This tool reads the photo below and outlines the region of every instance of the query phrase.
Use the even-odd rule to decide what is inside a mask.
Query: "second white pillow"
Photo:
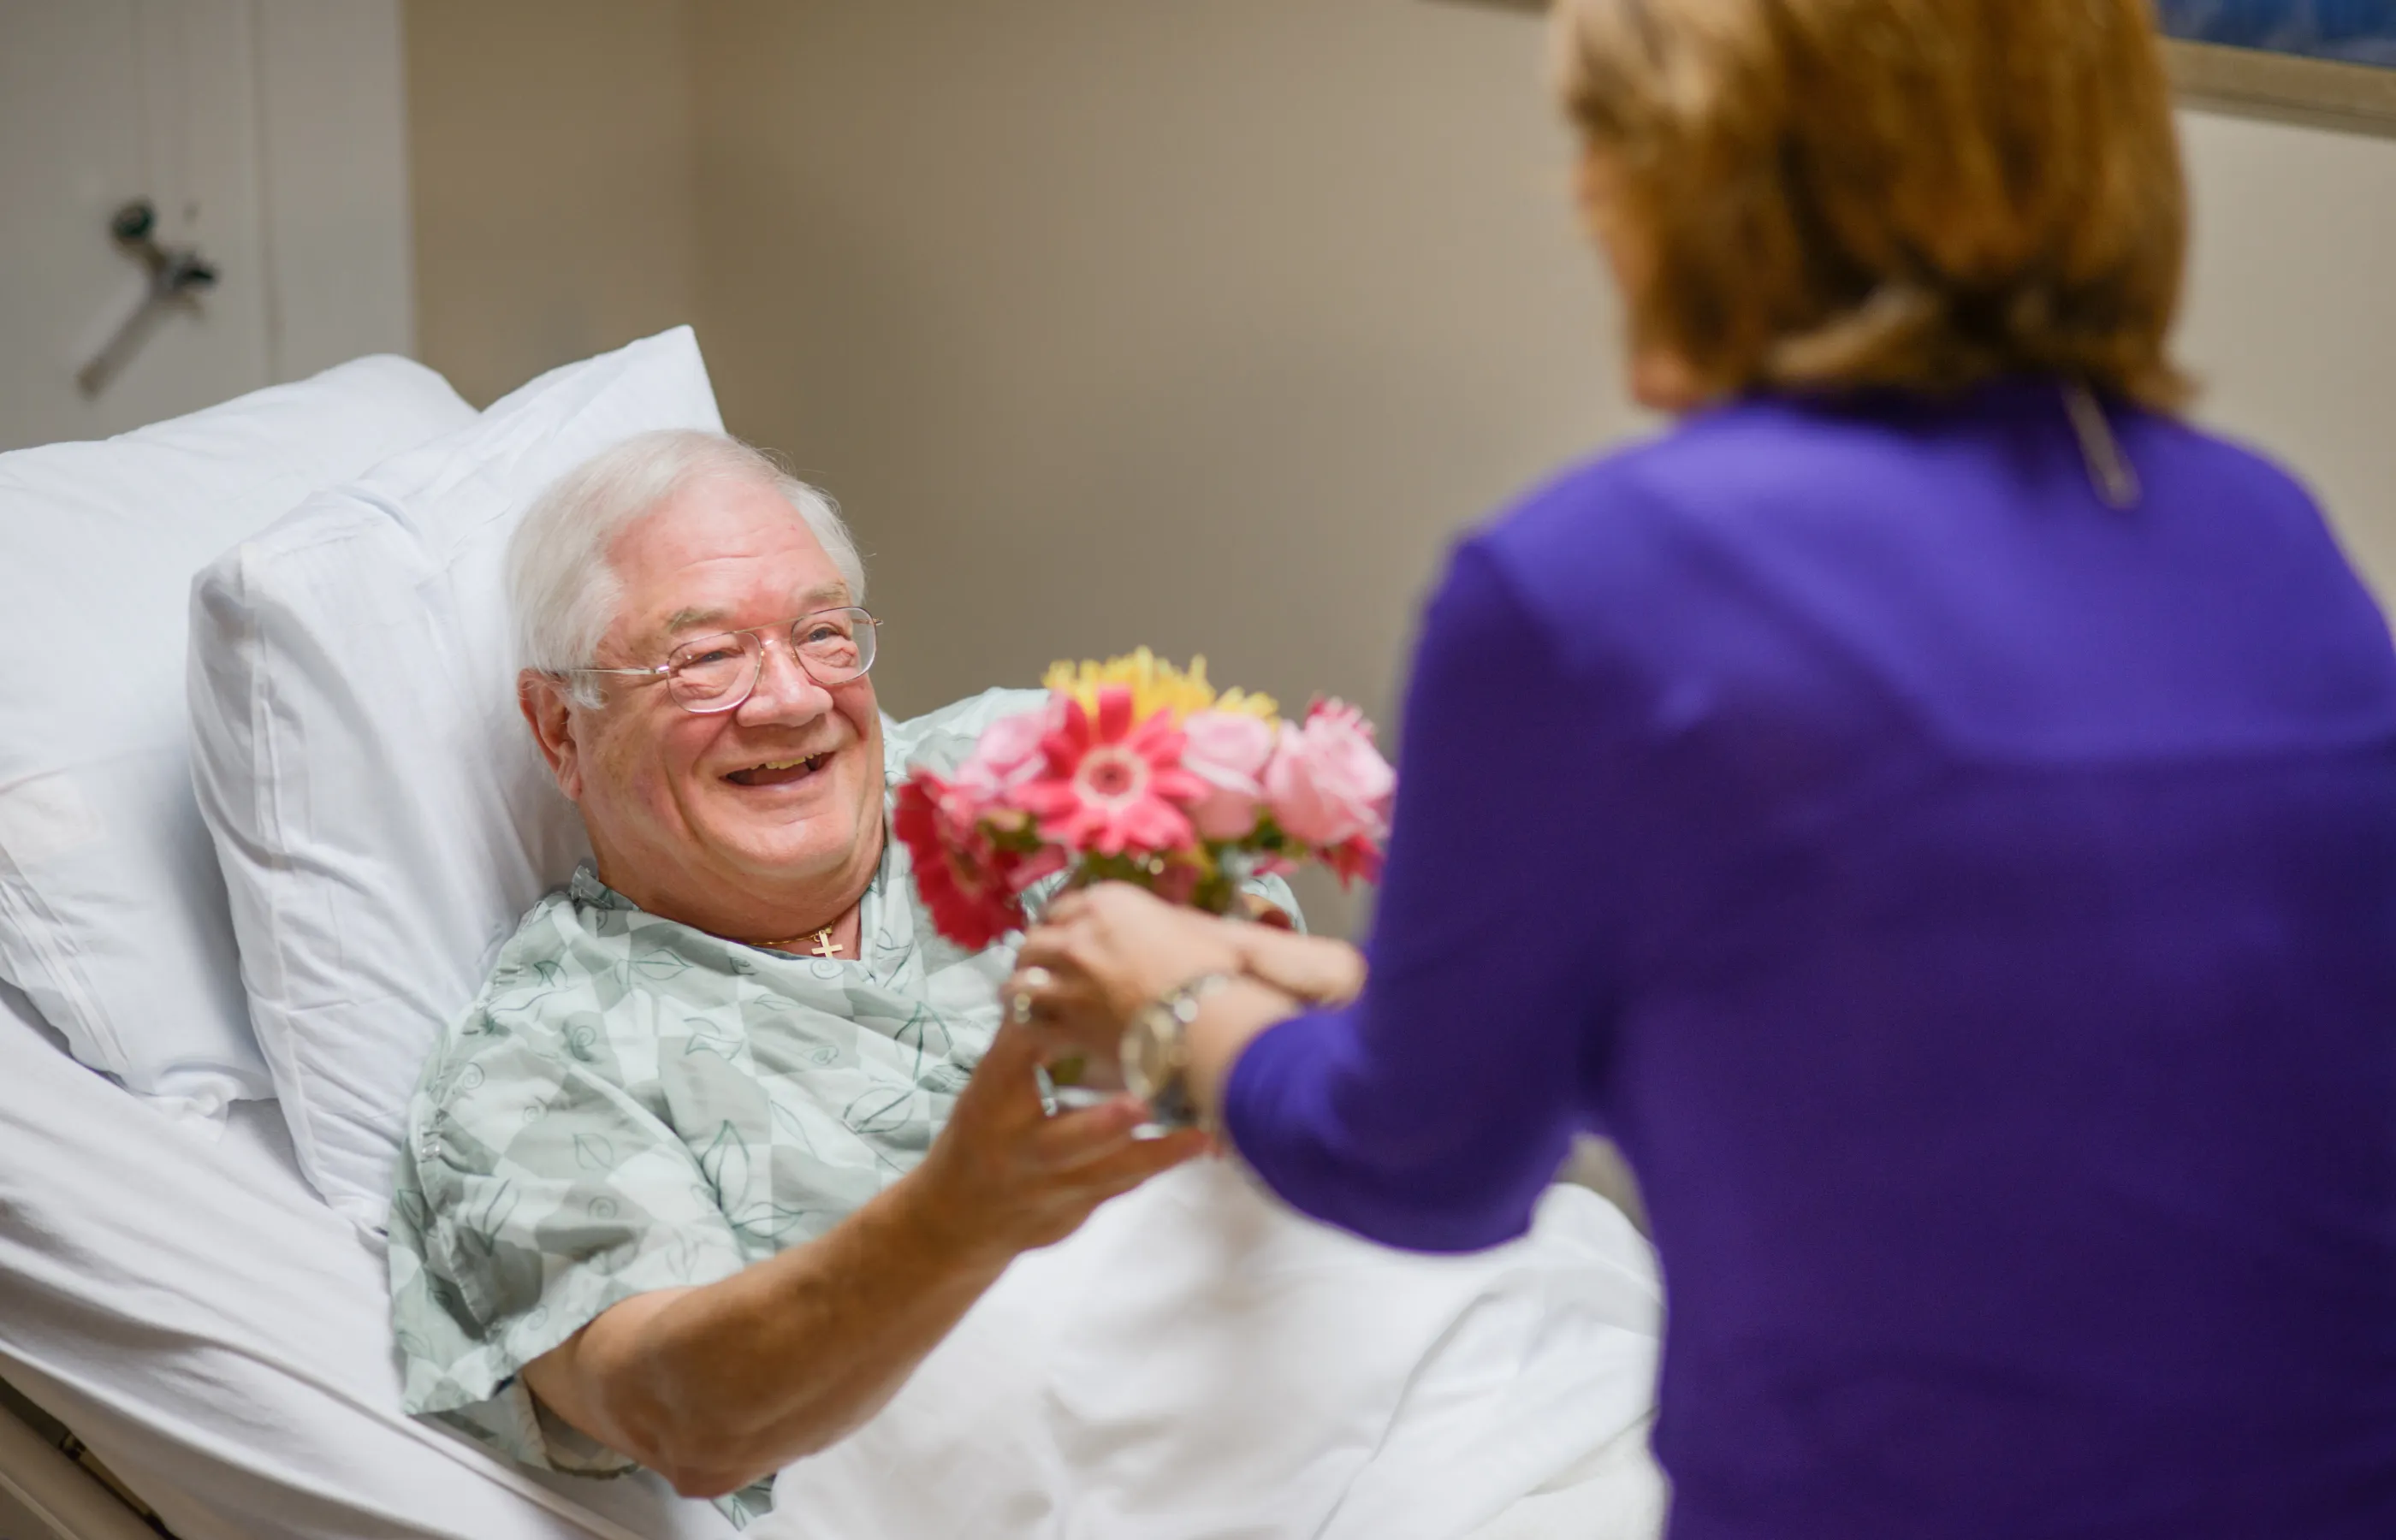
[[[437,1032],[471,1000],[497,948],[539,895],[563,882],[586,852],[579,824],[542,766],[519,716],[503,571],[505,544],[524,509],[556,476],[629,435],[656,429],[723,430],[696,340],[686,326],[544,376],[490,407],[473,426],[390,460],[352,485],[321,494],[205,571],[193,591],[191,687],[195,785],[226,878],[253,1021],[307,1177],[336,1209],[370,1232],[382,1229],[405,1103]]]
[[[246,1013],[218,864],[192,795],[183,697],[187,597],[193,575],[228,544],[257,532],[313,492],[474,420],[473,411],[435,372],[399,357],[369,357],[102,442],[50,445],[0,455],[0,978],[21,988],[83,1062],[173,1108],[216,1115],[230,1099],[272,1094]]]

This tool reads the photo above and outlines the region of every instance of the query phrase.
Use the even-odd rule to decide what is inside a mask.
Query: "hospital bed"
[[[265,1101],[237,1104],[219,1138],[166,1117],[71,1059],[19,993],[0,989],[0,1378],[15,1396],[0,1395],[0,1492],[47,1527],[18,1535],[0,1515],[0,1540],[724,1540],[739,1533],[708,1504],[680,1498],[649,1473],[601,1481],[507,1466],[446,1431],[401,1414],[381,1260],[300,1178],[277,1109]],[[1641,1492],[1642,1440],[1629,1439],[1520,1504],[1473,1540],[1544,1540],[1652,1533],[1653,1512],[1624,1513],[1620,1494]]]
[[[277,1100],[247,1089],[227,1108],[161,1082],[128,1089],[147,1069],[94,1070],[92,1042],[64,1039],[27,995],[0,981],[0,1540],[721,1540],[738,1532],[709,1504],[682,1498],[647,1472],[604,1481],[536,1471],[499,1460],[449,1431],[404,1415],[383,1259],[374,1227],[328,1204],[318,1169],[302,1162]],[[1642,1430],[1633,1427],[1590,1464],[1563,1473],[1475,1540],[1653,1533],[1653,1513],[1626,1514],[1612,1494],[1649,1485]],[[158,985],[169,967],[145,968],[149,940],[178,917],[173,908],[142,914],[116,952],[136,965],[117,981],[151,1027],[207,1004]],[[0,878],[26,851],[66,850],[60,830],[25,816],[73,805],[20,797],[0,826]],[[49,720],[1,699],[0,731],[21,746],[49,730]],[[686,330],[627,349],[681,357],[699,392],[707,389]],[[172,647],[183,626],[180,591],[157,605],[174,615],[111,621],[153,625],[150,645]],[[0,550],[0,599],[14,561],[18,604],[44,598],[21,551]],[[190,878],[143,877],[129,892],[153,902]],[[23,901],[0,904],[0,923],[26,928]],[[214,857],[201,853],[203,890],[220,883]],[[178,778],[186,725],[173,717]],[[0,758],[0,800],[11,794],[7,761]],[[243,983],[230,984],[237,1018]]]
[[[719,1540],[737,1532],[706,1503],[680,1499],[651,1475],[593,1481],[506,1466],[459,1439],[400,1414],[382,1262],[301,1180],[273,1103],[236,1103],[220,1135],[171,1120],[71,1059],[14,989],[0,995],[0,1378],[66,1428],[180,1540]],[[155,1533],[127,1506],[19,1417],[0,1426],[0,1488],[52,1521],[62,1540],[122,1540]]]

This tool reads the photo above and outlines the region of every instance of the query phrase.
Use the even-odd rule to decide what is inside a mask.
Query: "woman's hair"
[[[1752,389],[1955,391],[2001,374],[2050,371],[2160,409],[2183,405],[2190,387],[2166,352],[2183,277],[2188,201],[2149,0],[1558,0],[1555,40],[1562,100],[1588,146],[1609,163],[1631,226],[1653,245],[1646,292],[1629,296],[1633,343],[1679,354],[1709,398]]]
[[[789,475],[763,453],[725,434],[671,429],[636,434],[559,477],[528,509],[512,538],[507,553],[507,578],[521,668],[556,675],[591,665],[615,617],[623,588],[606,555],[617,536],[695,481],[709,478],[745,479],[772,486],[809,527],[848,587],[850,604],[864,604],[866,577],[853,538],[831,500],[820,491]],[[578,683],[574,697],[588,707],[598,704],[598,694],[586,681]]]

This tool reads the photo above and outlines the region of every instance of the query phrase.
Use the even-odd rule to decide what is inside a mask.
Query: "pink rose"
[[[945,784],[941,803],[942,815],[962,825],[1010,810],[1015,790],[1036,777],[1045,763],[1041,743],[1049,725],[1049,712],[1042,709],[1000,719],[987,727],[952,780]]]
[[[1395,788],[1395,773],[1374,745],[1374,730],[1356,709],[1336,700],[1317,701],[1301,726],[1285,724],[1263,777],[1263,791],[1273,816],[1285,831],[1322,851],[1361,838],[1377,845],[1385,837]]]
[[[984,730],[968,760],[966,768],[975,768],[989,776],[995,784],[1009,788],[1039,771],[1044,761],[1043,739],[1051,727],[1052,711],[1044,708],[998,719]]]
[[[1245,713],[1209,710],[1193,713],[1181,724],[1186,739],[1181,764],[1207,783],[1207,792],[1189,809],[1193,824],[1203,837],[1218,840],[1239,840],[1254,830],[1263,793],[1262,777],[1275,748],[1275,733],[1270,724]]]

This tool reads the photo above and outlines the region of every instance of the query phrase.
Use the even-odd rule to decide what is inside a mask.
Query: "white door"
[[[407,352],[412,340],[397,0],[0,0],[0,450],[62,439],[104,436],[374,351]],[[111,217],[136,198],[151,202],[160,245],[195,250],[216,275],[215,285],[161,311],[115,374],[93,392],[76,376],[140,305],[149,283],[140,259],[111,237]]]

